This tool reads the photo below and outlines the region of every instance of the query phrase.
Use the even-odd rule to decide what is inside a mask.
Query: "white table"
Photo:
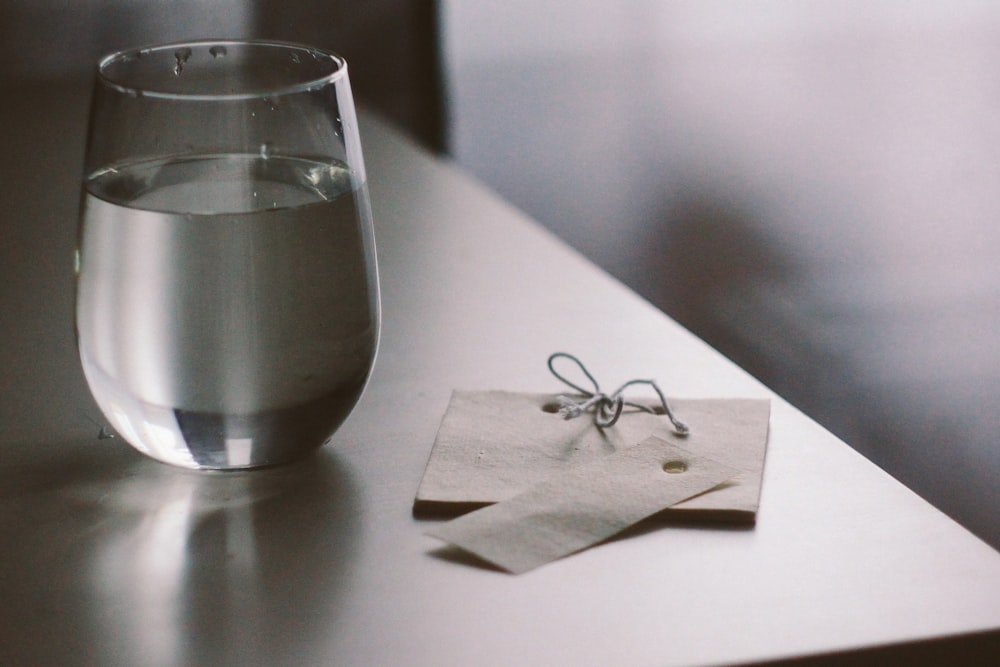
[[[300,464],[252,473],[208,474],[179,470],[145,459],[119,440],[97,439],[103,420],[86,391],[73,348],[71,249],[85,105],[52,105],[37,91],[22,96],[1,131],[10,148],[2,164],[10,202],[2,225],[0,359],[7,379],[0,393],[0,664],[191,665],[663,665],[748,662],[803,657],[969,656],[1000,647],[1000,555],[738,368],[455,168],[428,155],[369,116],[363,126],[381,266],[384,324],[376,372],[351,418],[317,456]],[[671,396],[772,398],[772,421],[760,512],[752,530],[658,524],[518,577],[440,556],[440,543],[424,535],[431,521],[412,517],[411,503],[452,388],[560,391],[544,366],[552,350],[573,351],[610,385],[633,376],[654,376]],[[41,169],[59,155],[48,183]]]

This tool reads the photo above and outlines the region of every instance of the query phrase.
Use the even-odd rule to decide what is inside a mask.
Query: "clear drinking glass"
[[[338,55],[302,45],[255,41],[200,41],[121,51],[99,63],[90,118],[77,258],[76,334],[85,375],[98,404],[118,432],[137,449],[161,461],[191,468],[240,469],[291,461],[322,445],[346,418],[360,396],[375,358],[380,318],[372,223],[362,154],[346,63]]]

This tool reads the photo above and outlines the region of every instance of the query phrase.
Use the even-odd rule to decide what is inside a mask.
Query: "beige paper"
[[[593,545],[678,502],[705,492],[739,474],[738,470],[704,457],[697,456],[658,437],[652,436],[639,444],[573,468],[537,484],[510,499],[472,512],[434,528],[427,534],[446,541],[516,574],[521,573]]]
[[[458,512],[509,499],[548,478],[630,447],[654,434],[698,456],[704,456],[739,470],[739,474],[720,488],[670,507],[666,514],[752,522],[758,509],[771,403],[766,399],[669,399],[676,416],[691,427],[690,436],[676,437],[667,418],[638,411],[626,412],[612,428],[598,429],[588,415],[567,421],[554,412],[558,395],[487,391],[455,391],[444,417],[415,500],[415,512]]]

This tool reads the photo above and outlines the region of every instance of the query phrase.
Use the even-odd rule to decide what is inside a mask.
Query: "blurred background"
[[[17,284],[0,286],[7,325],[0,357],[7,382],[37,382],[39,365],[76,363],[75,359],[32,359],[32,330],[64,326],[71,299],[77,173],[82,160],[86,108],[52,108],[36,93],[54,85],[87,86],[95,58],[108,50],[186,37],[251,36],[304,41],[338,50],[349,59],[354,90],[365,106],[472,173],[632,288],[715,346],[927,499],[1000,549],[1000,76],[1000,5],[976,0],[794,1],[723,2],[719,0],[421,0],[325,1],[147,0],[0,0],[0,39],[6,95],[0,159],[8,207],[32,206],[53,229],[46,241],[0,226],[0,261],[20,263],[22,281],[42,281],[54,298],[51,304],[26,303]],[[45,117],[73,113],[79,132],[60,138],[45,133]],[[0,406],[0,428],[13,423],[24,406]]]
[[[998,548],[1000,544],[1000,79],[1000,5],[977,1],[798,2],[783,0],[753,2],[625,0],[620,2],[529,0],[488,2],[443,1],[449,123],[448,148],[457,161],[631,287],[721,350],[874,461]]]

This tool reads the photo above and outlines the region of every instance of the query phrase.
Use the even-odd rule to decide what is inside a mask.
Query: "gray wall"
[[[0,4],[0,82],[31,84],[53,79],[87,80],[98,57],[111,51],[147,44],[197,38],[254,37],[303,42],[335,50],[348,58],[354,91],[360,99],[430,147],[440,149],[443,142],[443,113],[441,101],[436,4],[433,0],[372,0],[364,2],[325,0],[7,0]]]
[[[719,348],[912,487],[1000,547],[1000,446],[1000,269],[1000,91],[995,67],[1000,51],[1000,5],[981,1],[862,2],[773,0],[749,3],[680,0],[447,2],[444,8],[452,151],[459,162],[633,288]]]
[[[253,6],[244,0],[173,0],[169,1],[131,0],[7,0],[0,4],[0,41],[4,62],[0,75],[6,79],[38,80],[47,78],[88,75],[97,58],[107,52],[140,45],[196,37],[210,37],[250,34],[254,26]]]

